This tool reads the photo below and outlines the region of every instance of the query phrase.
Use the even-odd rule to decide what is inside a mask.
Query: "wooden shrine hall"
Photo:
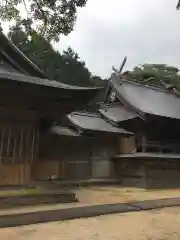
[[[114,172],[111,160],[112,152],[115,147],[119,137],[132,136],[132,133],[123,129],[116,127],[104,120],[99,113],[94,114],[84,113],[85,106],[98,94],[101,88],[90,87],[90,88],[71,86],[55,81],[49,80],[45,77],[44,73],[35,65],[0,31],[0,133],[0,185],[26,184],[35,181],[45,181],[51,179],[67,180],[86,179],[97,177],[106,177],[110,178],[114,176]]]
[[[0,31],[0,185],[22,184],[30,182],[38,174],[36,162],[38,166],[40,137],[42,131],[48,127],[54,122],[57,121],[61,122],[63,116],[68,113],[76,109],[81,109],[99,92],[99,88],[85,88],[70,86],[55,81],[51,81],[45,78],[43,72],[39,69]]]
[[[46,181],[51,179],[76,181],[88,179],[114,179],[126,185],[157,188],[162,187],[180,187],[180,99],[178,91],[174,87],[164,86],[164,89],[124,79],[116,73],[112,74],[108,87],[104,93],[106,98],[98,110],[92,113],[86,111],[86,105],[97,96],[102,88],[86,88],[66,85],[60,82],[49,80],[45,77],[44,73],[39,69],[0,31],[0,153],[0,185],[25,184],[35,181]]]
[[[120,149],[120,154],[114,155],[113,160],[116,171],[116,177],[120,180],[122,184],[133,186],[137,186],[154,188],[171,187],[180,187],[180,95],[174,86],[164,85],[160,87],[144,84],[126,79],[116,73],[113,73],[111,78],[108,89],[105,102],[100,108],[99,111],[104,118],[115,126],[123,128],[134,133],[134,136],[126,141],[121,139]]]

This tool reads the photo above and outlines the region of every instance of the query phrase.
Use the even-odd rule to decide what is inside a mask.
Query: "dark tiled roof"
[[[158,88],[152,87],[137,83],[133,82],[127,81],[118,82],[115,78],[111,80],[111,85],[114,89],[119,99],[122,99],[131,106],[133,107],[136,112],[145,113],[161,116],[178,119],[180,119],[180,99],[176,95],[169,91]]]
[[[124,121],[136,118],[138,117],[137,114],[131,111],[123,105],[119,103],[114,103],[116,104],[103,105],[100,107],[99,112],[106,118],[110,121],[116,124],[117,124]]]
[[[104,120],[99,114],[93,114],[85,112],[74,112],[70,114],[69,113],[68,117],[72,124],[78,128],[84,131],[95,131],[100,132],[113,133],[125,135],[131,135],[134,133],[131,133],[123,129],[115,127],[109,123]]]

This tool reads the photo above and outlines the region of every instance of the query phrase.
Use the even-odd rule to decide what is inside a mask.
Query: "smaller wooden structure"
[[[99,111],[104,118],[115,126],[134,132],[134,136],[127,139],[123,137],[120,141],[120,153],[113,157],[113,161],[115,166],[117,178],[124,184],[136,186],[156,188],[163,187],[175,187],[180,186],[180,110],[180,101],[179,94],[170,88],[164,89],[149,85],[145,85],[137,82],[132,82],[122,78],[115,74],[112,75],[107,92],[106,100],[99,110]]]

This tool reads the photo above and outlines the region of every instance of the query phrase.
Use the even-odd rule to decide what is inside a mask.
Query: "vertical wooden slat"
[[[1,141],[0,154],[0,163],[1,165],[2,157],[3,148],[4,140],[5,127],[3,124],[2,129]]]
[[[29,148],[30,142],[29,143],[30,135],[30,131],[28,128],[26,138],[26,144],[25,157],[24,162],[25,160],[25,164],[28,162],[30,162],[26,160],[28,160],[30,156],[29,152]]]
[[[15,132],[14,142],[13,155],[13,166],[15,162],[15,156],[16,158],[15,154],[16,156],[16,150],[17,136]]]
[[[64,179],[65,175],[65,162],[63,158],[61,161],[60,159],[61,163],[60,176],[61,174]]]
[[[22,155],[22,151],[23,143],[23,130],[21,130],[21,134],[20,143],[20,147],[19,151],[20,149],[20,154],[19,154],[21,159]]]
[[[38,157],[39,153],[39,139],[40,135],[39,132],[39,128],[36,128],[36,133],[35,137],[36,135],[35,142],[35,153],[36,159]]]
[[[35,143],[35,139],[36,129],[34,126],[33,133],[32,145],[31,158],[31,163],[32,163],[34,159],[34,155]]]
[[[7,158],[9,155],[10,144],[11,134],[11,126],[9,126],[8,138],[7,149]]]

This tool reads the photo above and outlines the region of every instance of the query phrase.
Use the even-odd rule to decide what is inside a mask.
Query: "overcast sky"
[[[111,73],[112,65],[118,68],[125,55],[129,58],[125,69],[131,69],[134,65],[142,64],[147,62],[152,63],[165,63],[180,67],[180,11],[176,11],[176,4],[177,0],[94,0],[88,0],[87,6],[78,12],[78,18],[73,32],[67,37],[62,36],[60,42],[55,47],[61,51],[69,46],[79,53],[81,59],[85,61],[90,71],[103,77],[109,76]]]

